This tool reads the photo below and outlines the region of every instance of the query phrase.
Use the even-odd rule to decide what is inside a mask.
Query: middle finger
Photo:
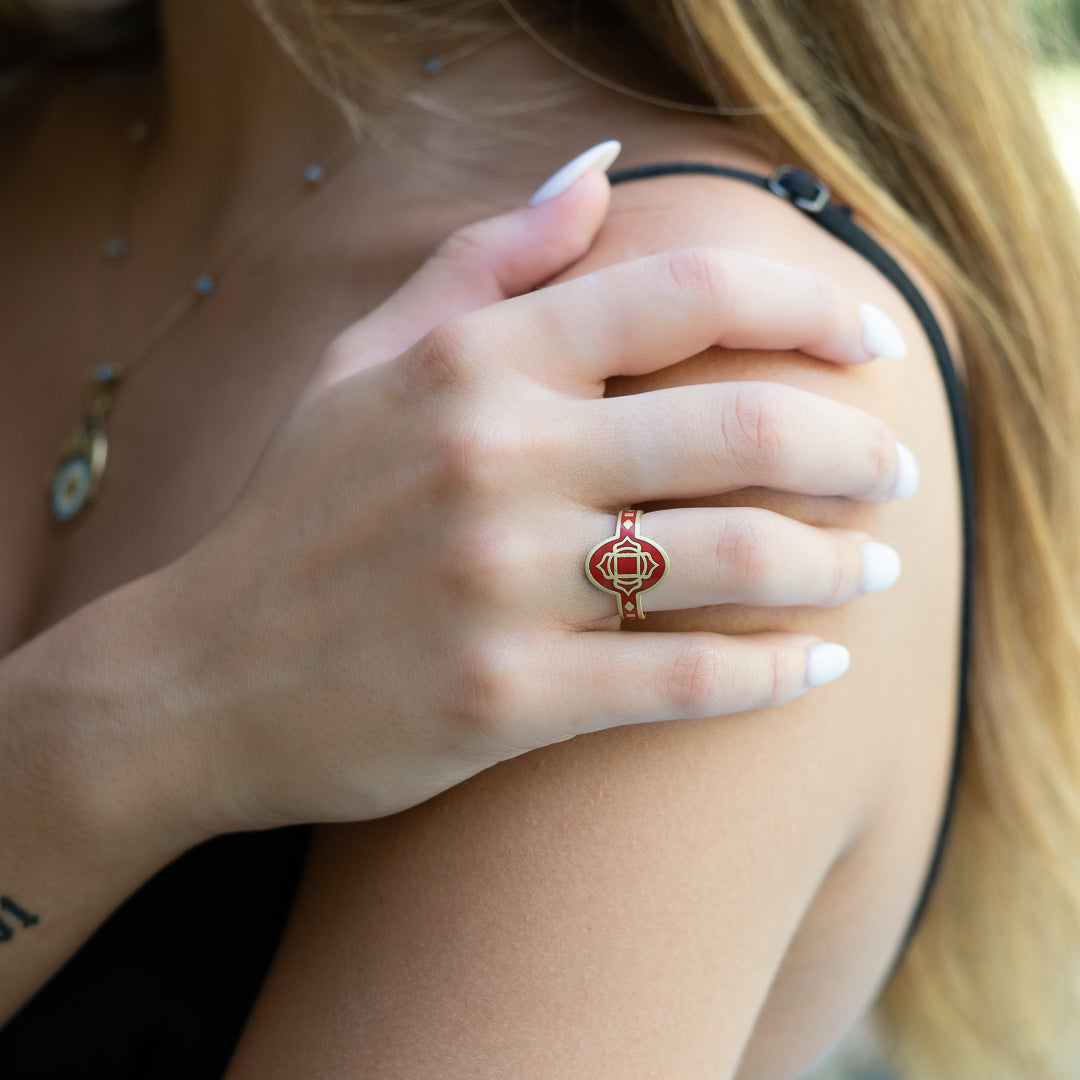
[[[897,442],[886,424],[866,411],[781,383],[746,381],[674,387],[614,398],[575,402],[564,426],[567,458],[573,463],[574,490],[563,492],[586,505],[614,509],[642,502],[707,496],[751,486],[809,495],[840,496],[877,503],[914,494],[918,484],[918,468],[911,451]]]

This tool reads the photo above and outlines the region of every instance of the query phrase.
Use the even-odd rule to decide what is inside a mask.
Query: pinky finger
[[[594,631],[568,635],[564,653],[554,667],[559,672],[541,715],[565,718],[571,729],[560,733],[562,738],[615,726],[672,719],[702,718],[776,706],[844,675],[851,660],[847,648],[806,635],[776,632],[733,636],[694,632],[668,633],[635,633],[623,631]]]

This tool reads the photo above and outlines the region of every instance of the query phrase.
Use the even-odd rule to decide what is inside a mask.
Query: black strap
[[[826,185],[805,171],[782,165],[769,177],[742,170],[700,163],[689,162],[653,165],[614,172],[608,176],[612,185],[672,175],[708,175],[739,180],[757,186],[789,201],[833,235],[860,253],[900,291],[920,322],[933,349],[947,395],[954,435],[962,493],[964,546],[960,668],[955,742],[948,796],[938,839],[923,891],[907,931],[901,951],[907,947],[923,915],[942,862],[961,774],[968,705],[968,673],[971,645],[976,519],[973,452],[965,395],[943,333],[926,299],[898,263],[875,239],[853,221],[851,208],[833,203]]]

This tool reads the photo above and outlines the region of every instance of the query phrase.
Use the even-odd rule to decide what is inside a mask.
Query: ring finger
[[[666,509],[643,514],[638,535],[659,546],[668,557],[668,571],[656,586],[640,594],[644,611],[679,610],[725,604],[776,607],[803,606],[833,606],[851,601],[864,593],[889,588],[900,575],[900,557],[891,547],[871,539],[867,534],[848,530],[811,526],[771,511],[752,507]],[[616,596],[592,586],[582,570],[581,583],[592,595],[588,603],[598,618],[612,614]],[[614,534],[615,518],[608,518],[609,537]]]

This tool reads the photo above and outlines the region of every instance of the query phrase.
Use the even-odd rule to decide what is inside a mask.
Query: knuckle
[[[862,575],[862,554],[858,545],[850,541],[837,541],[834,546],[832,562],[823,602],[825,606],[835,606],[853,599],[860,591]]]
[[[826,275],[810,271],[808,288],[811,305],[811,316],[807,345],[818,346],[831,339],[841,321],[842,311],[841,295],[838,286]]]
[[[871,479],[870,488],[881,497],[886,498],[890,495],[896,485],[898,463],[895,438],[890,429],[883,421],[867,414],[865,424],[866,458]]]
[[[439,387],[461,387],[470,385],[479,360],[485,353],[486,335],[477,318],[472,313],[453,317],[431,330],[409,354],[412,361],[412,373],[419,385],[418,392],[424,392]]]
[[[723,445],[739,464],[748,467],[763,465],[774,467],[783,464],[787,448],[781,402],[781,388],[761,383],[732,383],[730,392],[725,396],[720,419],[721,434]]]
[[[667,257],[667,271],[678,290],[682,293],[696,306],[707,306],[722,310],[728,307],[739,280],[731,255],[717,248],[701,247],[691,247],[671,252]]]
[[[781,647],[769,647],[765,662],[762,707],[769,708],[779,705],[791,699],[805,680],[805,660],[801,655],[790,649]]]
[[[454,496],[469,495],[480,497],[496,494],[518,473],[526,454],[522,432],[517,428],[480,411],[471,411],[449,420],[435,438],[435,476]]]
[[[502,527],[480,525],[463,531],[453,542],[444,545],[443,560],[438,572],[439,584],[451,598],[456,608],[461,611],[483,610],[490,616],[493,610],[504,608],[515,594],[514,582],[521,574],[523,560],[515,536]]]
[[[726,679],[725,667],[712,642],[706,638],[686,635],[687,640],[680,642],[674,654],[668,679],[669,696],[674,707],[689,718],[706,716],[717,710],[722,697]]]
[[[474,644],[466,650],[461,659],[457,693],[449,696],[446,706],[451,718],[458,728],[473,736],[502,740],[513,725],[515,716],[520,710],[526,691],[523,675],[515,658],[515,651],[505,639],[495,639]]]
[[[773,551],[772,518],[768,511],[750,508],[726,516],[717,538],[716,551],[716,563],[735,576],[739,583],[738,595],[745,603],[761,603],[770,599],[769,585],[770,571],[774,564]]]
[[[806,665],[804,652],[784,639],[774,639],[748,642],[748,650],[737,670],[735,694],[738,703],[731,711],[769,709],[785,703],[800,695],[805,686]]]

